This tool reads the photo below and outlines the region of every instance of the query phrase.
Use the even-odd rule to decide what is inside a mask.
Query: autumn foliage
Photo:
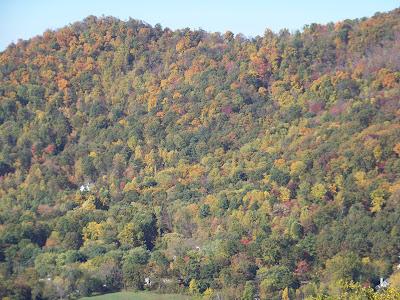
[[[45,299],[74,298],[128,288],[179,292],[219,299],[249,299],[257,295],[265,299],[302,299],[306,297],[339,297],[358,292],[372,296],[380,278],[391,278],[393,284],[386,294],[396,297],[399,272],[395,268],[400,250],[400,9],[366,18],[322,25],[312,24],[293,34],[286,30],[275,33],[268,30],[261,36],[250,38],[229,32],[222,34],[189,29],[173,30],[131,19],[125,22],[111,17],[89,17],[82,21],[10,46],[0,54],[0,299]],[[152,286],[145,286],[145,277],[151,278]]]

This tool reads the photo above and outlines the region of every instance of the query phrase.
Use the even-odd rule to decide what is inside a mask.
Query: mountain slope
[[[44,298],[71,297],[120,289],[124,286],[143,289],[145,276],[152,280],[152,288],[193,293],[219,293],[229,299],[256,291],[265,300],[297,295],[313,296],[323,292],[338,295],[338,280],[353,281],[374,287],[381,277],[391,277],[393,285],[400,284],[399,274],[393,271],[400,251],[400,101],[400,13],[398,9],[375,17],[324,25],[313,24],[296,33],[266,31],[263,36],[250,39],[227,32],[223,34],[185,29],[175,31],[134,20],[124,22],[114,18],[89,17],[83,21],[10,46],[0,54],[0,241],[0,295],[21,298],[39,295]]]

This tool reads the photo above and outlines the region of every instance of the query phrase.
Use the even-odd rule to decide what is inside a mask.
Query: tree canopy
[[[251,38],[229,32],[211,33],[200,30],[173,30],[131,19],[123,21],[110,17],[88,17],[82,21],[10,46],[0,54],[0,298],[21,299],[75,298],[124,288],[149,289],[215,297],[252,299],[257,295],[264,299],[329,299],[364,293],[368,299],[398,299],[399,271],[394,270],[400,252],[400,9],[378,14],[372,17],[326,24],[312,24],[295,33],[265,31],[264,35]],[[392,286],[385,294],[372,291],[380,282],[380,278],[388,279]]]

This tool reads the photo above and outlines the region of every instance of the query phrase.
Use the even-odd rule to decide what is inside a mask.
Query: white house
[[[80,189],[81,192],[87,192],[91,190],[92,186],[92,184],[91,183],[88,183],[81,185],[79,189]]]
[[[151,286],[151,279],[148,277],[146,277],[145,280],[145,286]]]
[[[389,280],[387,279],[385,279],[381,277],[380,280],[380,284],[376,286],[376,289],[379,290],[385,288],[387,288],[389,285]]]

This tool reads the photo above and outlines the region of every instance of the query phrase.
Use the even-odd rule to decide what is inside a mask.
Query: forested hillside
[[[11,45],[0,54],[0,299],[39,299],[74,298],[126,288],[155,290],[201,295],[208,299],[252,299],[256,294],[263,299],[299,299],[331,295],[335,300],[343,293],[372,294],[381,277],[391,283],[385,297],[379,293],[367,299],[399,299],[393,288],[400,287],[399,257],[400,251],[400,9],[367,18],[320,25],[312,24],[297,32],[267,30],[264,35],[251,38],[229,32],[220,34],[186,29],[176,31],[131,19],[125,22],[111,17],[89,17],[81,22]]]

